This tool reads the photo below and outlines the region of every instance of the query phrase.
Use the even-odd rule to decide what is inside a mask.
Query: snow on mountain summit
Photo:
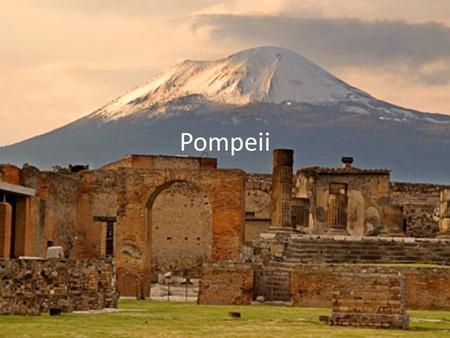
[[[260,102],[277,104],[288,101],[306,103],[349,101],[371,98],[368,94],[350,86],[299,54],[288,49],[276,47],[261,47],[242,51],[223,59],[208,61],[199,61],[187,60],[179,64],[145,84],[118,98],[95,113],[107,119],[115,119],[158,106],[176,99],[197,95],[209,102],[228,105],[243,105],[253,102]]]

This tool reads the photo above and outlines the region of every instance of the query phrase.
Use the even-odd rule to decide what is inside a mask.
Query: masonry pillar
[[[292,202],[293,174],[293,150],[287,149],[276,149],[273,153],[272,191],[271,206],[271,223],[272,227],[276,228],[293,229],[292,220],[292,212],[291,208]]]
[[[12,206],[8,203],[4,202],[0,202],[0,258],[10,258],[11,242],[11,238],[12,216]]]
[[[450,237],[450,189],[444,189],[441,191],[440,198],[440,214],[439,229],[440,227],[439,237]]]

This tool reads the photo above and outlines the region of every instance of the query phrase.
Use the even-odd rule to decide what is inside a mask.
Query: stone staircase
[[[377,238],[372,239],[364,238],[353,238],[347,237],[343,239],[329,238],[292,237],[288,240],[283,259],[287,266],[294,264],[307,264],[311,263],[318,264],[324,263],[333,264],[377,263],[386,264],[427,264],[450,265],[450,241],[411,239],[399,239]]]

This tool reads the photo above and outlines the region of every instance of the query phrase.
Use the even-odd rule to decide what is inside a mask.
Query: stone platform
[[[418,263],[425,264],[450,265],[450,239],[398,237],[340,236],[292,234],[285,234],[279,235],[272,233],[264,233],[261,240],[253,242],[254,251],[258,259],[266,262],[273,260],[302,264],[356,264],[363,263],[386,264],[414,264]]]

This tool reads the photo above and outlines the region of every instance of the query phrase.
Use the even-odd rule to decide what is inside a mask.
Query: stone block
[[[64,257],[64,251],[63,247],[59,246],[52,246],[47,248],[47,259],[63,259]]]

